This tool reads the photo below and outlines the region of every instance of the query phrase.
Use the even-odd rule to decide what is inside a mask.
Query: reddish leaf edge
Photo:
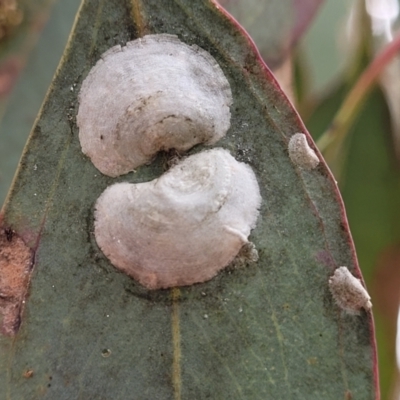
[[[274,75],[263,59],[255,43],[248,33],[236,19],[215,0],[208,0],[224,17],[230,21],[246,40],[248,45],[256,55],[256,59],[260,65],[266,77],[275,87],[281,98],[294,113],[298,122],[312,147],[318,156],[335,195],[335,201],[339,204],[341,213],[341,223],[347,235],[347,243],[351,251],[353,263],[357,277],[362,281],[364,287],[366,287],[358,261],[354,241],[351,233],[348,219],[346,214],[344,202],[333,174],[316,145],[310,133],[309,133],[293,103],[288,99]],[[381,400],[379,381],[378,356],[375,329],[375,324],[372,311],[368,313],[370,335],[370,341],[373,346],[372,352],[373,360],[373,371],[375,391],[375,400]]]

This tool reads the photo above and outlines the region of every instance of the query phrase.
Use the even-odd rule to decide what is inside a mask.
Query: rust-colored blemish
[[[30,274],[32,270],[33,252],[15,232],[10,228],[0,227],[0,332],[5,335],[11,336],[16,334],[19,328],[21,321],[21,316],[30,278]]]
[[[32,369],[28,369],[23,373],[23,377],[26,378],[31,378],[33,376],[34,372]]]

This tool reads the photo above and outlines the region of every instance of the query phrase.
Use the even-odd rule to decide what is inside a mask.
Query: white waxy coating
[[[157,152],[174,148],[179,151],[185,151],[199,143],[213,144],[225,135],[230,125],[230,106],[232,102],[232,96],[229,84],[217,62],[209,53],[195,45],[189,46],[182,42],[174,35],[161,34],[147,36],[127,43],[125,47],[115,46],[106,52],[92,69],[82,84],[79,96],[79,108],[77,119],[82,150],[103,174],[114,177],[130,172],[140,165],[150,162]]]
[[[319,159],[315,152],[309,145],[307,141],[306,135],[302,133],[296,133],[290,138],[288,146],[289,156],[292,162],[302,168],[309,170],[314,169],[319,163]]]
[[[100,248],[114,266],[135,278],[147,288],[154,289],[188,285],[209,280],[232,261],[244,244],[248,242],[248,237],[257,220],[261,198],[257,181],[252,169],[246,164],[238,162],[225,150],[217,148],[190,156],[153,181],[139,184],[119,183],[108,187],[97,200],[95,207],[95,237]]]
[[[329,288],[337,304],[344,310],[351,314],[358,314],[361,308],[363,308],[368,311],[372,308],[371,298],[359,279],[353,276],[350,272],[347,267],[343,266],[335,270],[334,274],[329,278]]]

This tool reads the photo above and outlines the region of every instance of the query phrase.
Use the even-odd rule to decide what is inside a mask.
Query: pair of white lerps
[[[232,261],[243,247],[249,245],[248,236],[256,224],[262,199],[255,174],[249,165],[239,162],[225,149],[214,148],[184,158],[157,179],[142,183],[119,183],[109,186],[99,197],[95,206],[95,238],[100,248],[113,265],[137,280],[148,289],[156,289],[188,285],[209,280]],[[116,46],[104,53],[83,82],[79,96],[79,108],[77,119],[82,150],[102,173],[111,177],[118,177],[152,161],[158,152],[173,149],[179,154],[198,144],[213,145],[225,135],[230,126],[230,108],[232,95],[229,83],[216,61],[209,53],[195,45],[189,46],[172,34],[147,35],[129,43],[124,47]],[[288,149],[291,160],[301,168],[314,169],[319,162],[318,157],[308,145],[305,134],[296,134],[290,139]],[[335,274],[330,285],[335,296]],[[253,247],[252,258],[257,253]]]

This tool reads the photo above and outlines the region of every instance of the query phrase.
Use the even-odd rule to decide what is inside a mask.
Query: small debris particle
[[[363,307],[368,312],[372,307],[371,298],[359,279],[353,276],[350,272],[347,267],[343,266],[336,269],[333,275],[329,279],[329,288],[338,306],[350,314],[357,315]]]
[[[302,133],[296,133],[290,138],[288,146],[289,156],[292,162],[298,166],[304,169],[309,170],[314,169],[319,163],[319,159],[315,152],[309,145],[307,141],[306,135]]]
[[[11,228],[8,228],[4,230],[6,237],[8,242],[11,242],[13,237],[14,232],[13,231]]]
[[[111,350],[109,349],[103,349],[101,353],[102,357],[106,358],[110,356],[111,354]]]
[[[255,246],[252,242],[246,242],[242,247],[237,255],[234,259],[231,264],[231,268],[241,268],[251,263],[254,263],[258,261],[259,257],[258,252]]]
[[[29,369],[25,371],[23,375],[25,379],[26,378],[31,378],[33,376],[34,372],[32,369]]]

